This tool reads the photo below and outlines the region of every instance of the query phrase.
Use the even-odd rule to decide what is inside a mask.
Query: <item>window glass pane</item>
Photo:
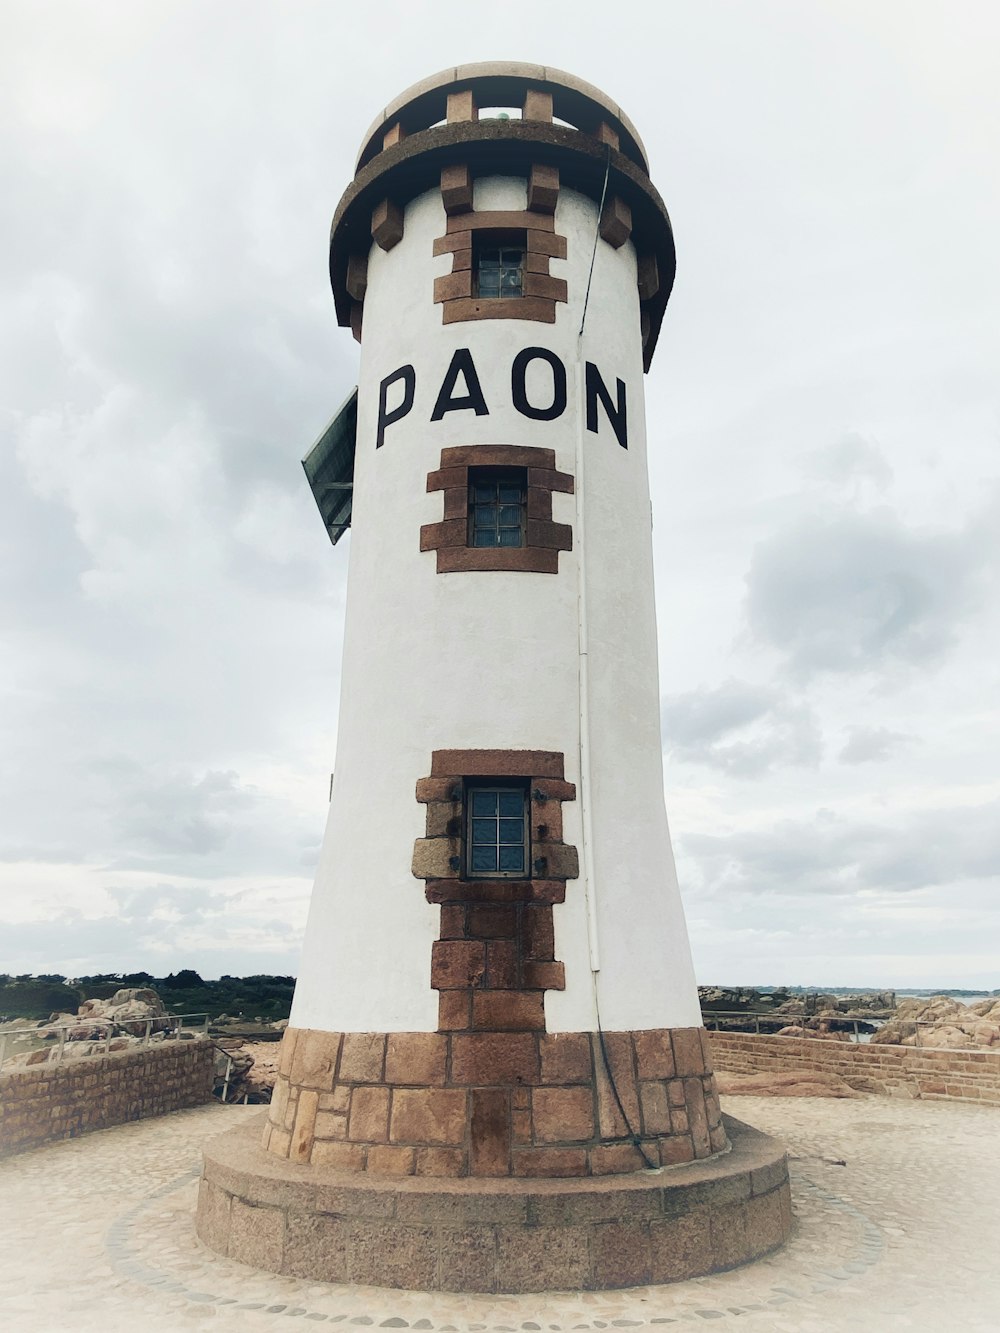
[[[524,828],[523,819],[503,818],[499,822],[499,842],[504,843],[523,843],[524,837]]]
[[[497,810],[497,793],[490,791],[474,790],[472,794],[472,811],[474,816],[495,815]]]
[[[520,469],[513,472],[483,471],[471,468],[469,478],[469,520],[468,545],[479,548],[498,547],[520,547],[524,544],[526,514],[525,500],[526,488],[526,473]]]
[[[472,870],[478,872],[493,871],[497,870],[497,848],[493,846],[474,846],[472,850]]]
[[[524,871],[524,853],[523,846],[518,845],[512,847],[504,846],[499,849],[499,870],[506,872],[513,872]]]
[[[523,277],[525,253],[523,244],[489,244],[489,237],[484,235],[481,241],[473,241],[474,289],[477,295],[488,298],[509,297],[520,297],[523,293]]]
[[[522,791],[504,791],[499,793],[499,812],[502,817],[523,817],[524,809],[524,799]]]
[[[491,844],[496,841],[496,820],[489,819],[474,818],[472,822],[472,838],[474,844]]]

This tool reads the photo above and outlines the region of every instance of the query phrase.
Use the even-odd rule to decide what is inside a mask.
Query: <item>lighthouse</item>
[[[311,901],[303,957],[272,1103],[260,1130],[207,1152],[198,1225],[205,1240],[262,1266],[333,1280],[479,1291],[615,1286],[673,1280],[742,1262],[781,1243],[789,1230],[787,1173],[779,1144],[722,1118],[703,1029],[664,805],[643,374],[650,369],[676,266],[672,230],[638,134],[622,109],[592,85],[549,67],[495,62],[450,69],[407,90],[375,119],[333,220],[329,266],[338,320],[360,341],[359,385],[304,462],[330,540],[351,531],[338,738],[326,830]]]

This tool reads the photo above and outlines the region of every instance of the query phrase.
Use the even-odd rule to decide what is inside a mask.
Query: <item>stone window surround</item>
[[[430,776],[417,781],[416,799],[426,806],[426,836],[414,842],[413,875],[425,881],[426,900],[441,906],[440,936],[432,947],[431,987],[439,991],[439,1031],[545,1031],[544,990],[565,988],[565,967],[554,959],[553,905],[565,900],[565,881],[579,876],[578,851],[563,842],[562,801],[576,799],[576,787],[564,780],[564,759],[560,753],[511,750],[433,751]],[[467,781],[523,779],[528,787],[530,878],[463,878],[463,839]]]
[[[498,445],[450,446],[442,449],[439,468],[427,475],[426,492],[444,491],[444,512],[442,521],[420,526],[420,551],[436,551],[438,574],[471,571],[500,571],[558,573],[558,552],[572,550],[572,526],[552,520],[552,492],[574,494],[574,477],[555,468],[555,450],[535,447]],[[469,547],[468,542],[468,509],[469,469],[482,467],[517,468],[527,471],[527,495],[525,543],[522,547]]]
[[[442,323],[489,319],[520,319],[554,324],[556,304],[568,300],[567,280],[549,274],[550,259],[567,257],[566,238],[555,233],[553,215],[558,192],[558,169],[533,167],[528,187],[528,208],[524,210],[472,212],[472,179],[467,166],[445,168],[442,172],[442,196],[448,216],[445,236],[434,239],[434,256],[452,254],[452,271],[434,279],[434,302],[442,304]],[[480,298],[474,295],[473,233],[494,234],[500,244],[513,233],[524,238],[524,293],[519,297]]]

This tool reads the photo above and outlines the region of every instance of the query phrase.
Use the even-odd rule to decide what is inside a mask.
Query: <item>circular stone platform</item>
[[[704,1161],[623,1176],[578,1179],[390,1178],[294,1164],[266,1152],[260,1145],[261,1122],[257,1117],[207,1144],[197,1212],[197,1232],[206,1244],[227,1257],[270,1271],[329,1282],[347,1282],[416,1289],[479,1292],[536,1292],[571,1289],[598,1290],[677,1281],[735,1267],[779,1247],[789,1236],[791,1213],[786,1154],[779,1142],[727,1116],[726,1129],[733,1150]]]

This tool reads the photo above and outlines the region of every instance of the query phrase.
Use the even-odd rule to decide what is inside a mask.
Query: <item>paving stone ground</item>
[[[740,1270],[674,1285],[611,1293],[574,1293],[508,1297],[431,1294],[322,1284],[261,1273],[213,1254],[195,1236],[193,1218],[201,1144],[259,1109],[212,1105],[96,1133],[0,1162],[0,1329],[5,1333],[228,1333],[266,1333],[298,1327],[409,1328],[436,1333],[586,1333],[594,1330],[744,1329],[749,1333],[833,1333],[837,1330],[1000,1333],[1000,1109],[959,1104],[874,1098],[859,1100],[728,1098],[727,1111],[784,1140],[791,1155],[795,1224],[792,1239],[778,1254]]]

